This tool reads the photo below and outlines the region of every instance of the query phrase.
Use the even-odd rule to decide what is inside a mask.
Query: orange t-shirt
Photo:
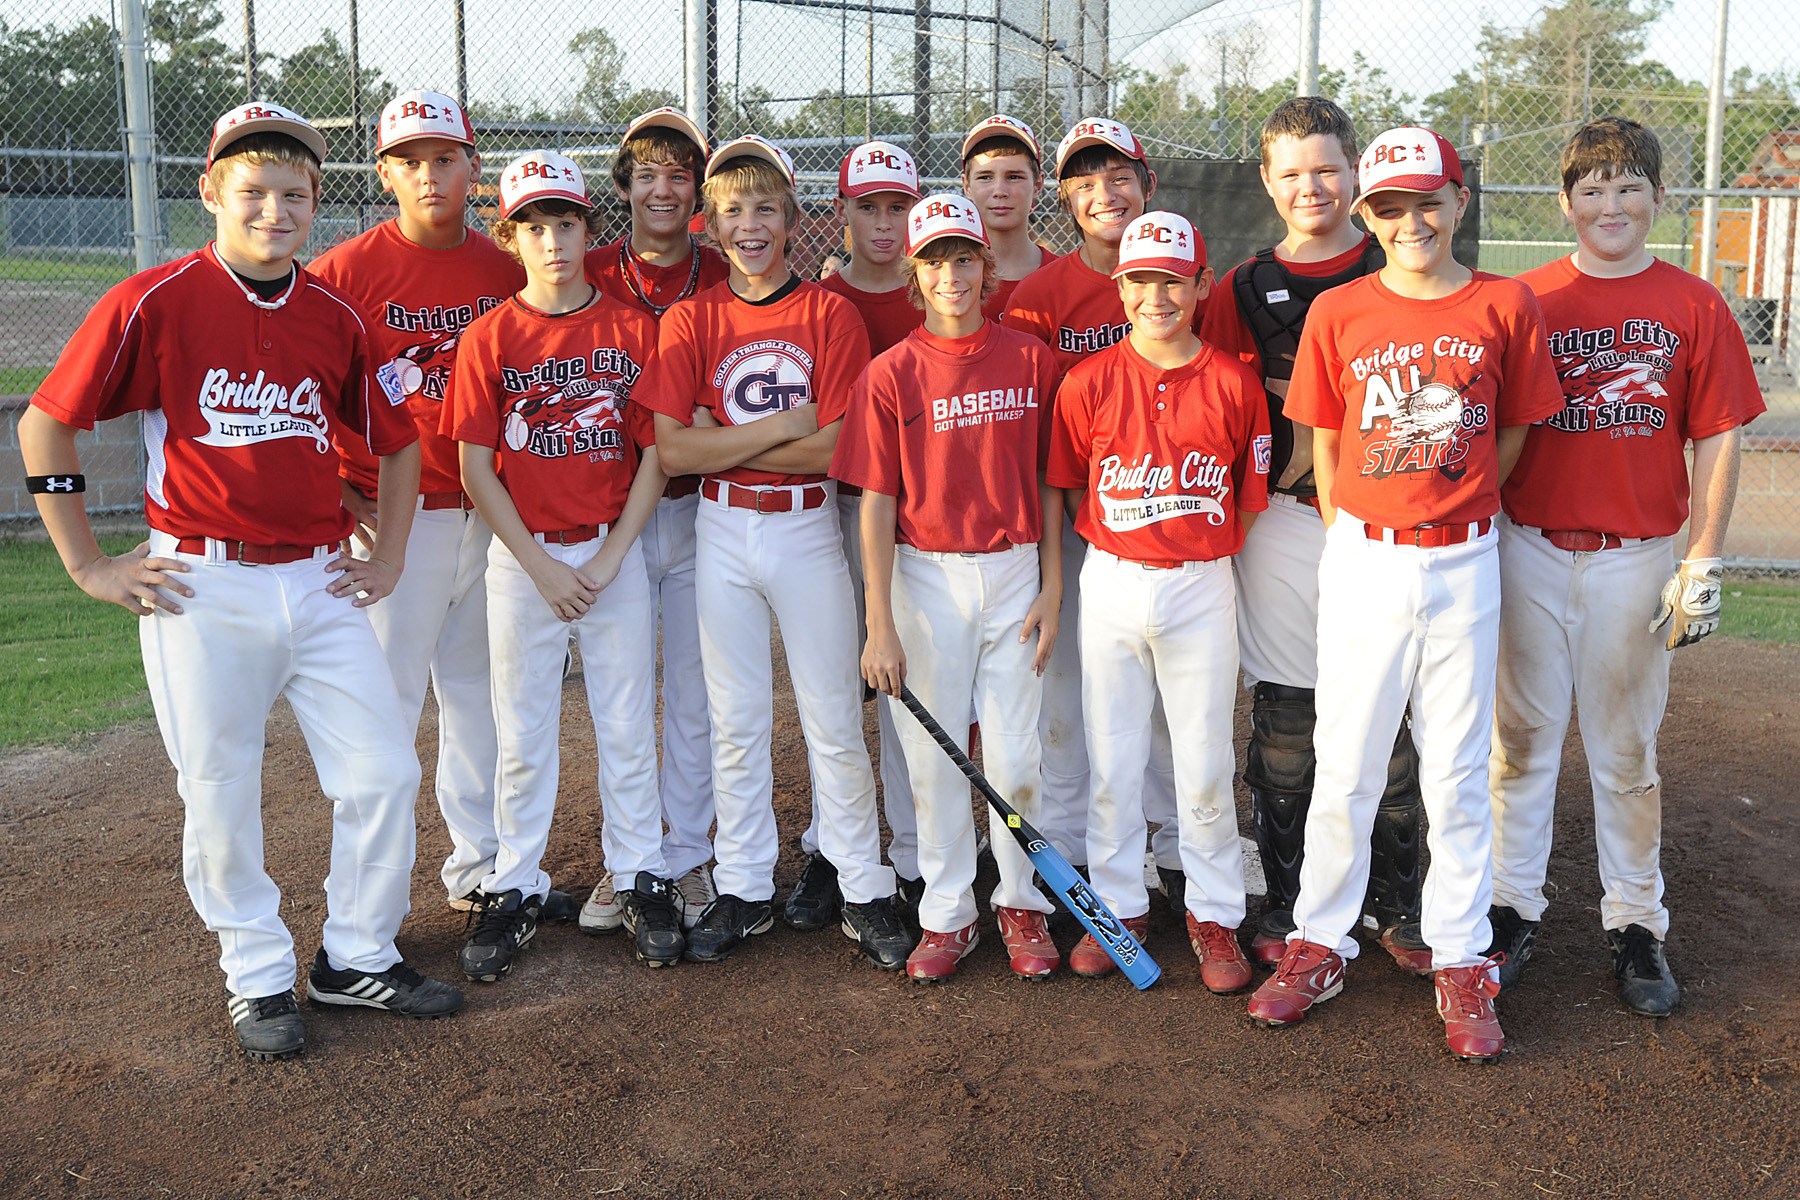
[[[353,297],[362,307],[378,357],[407,397],[406,408],[419,429],[422,455],[420,490],[425,495],[458,492],[462,489],[457,444],[439,433],[446,393],[452,376],[459,337],[473,321],[525,286],[526,276],[520,264],[483,234],[469,230],[461,246],[439,250],[414,244],[400,232],[397,221],[388,221],[325,252],[308,267],[309,271]],[[360,439],[345,439],[338,447],[343,459],[340,473],[366,495],[376,494],[377,466]]]
[[[1130,331],[1116,281],[1084,263],[1079,249],[1049,263],[1017,284],[1002,323],[1034,335],[1051,347],[1061,375],[1066,375],[1080,361],[1124,340]],[[1205,310],[1203,304],[1194,312],[1193,329],[1198,334]]]
[[[1497,429],[1539,421],[1564,407],[1535,297],[1518,281],[1477,271],[1472,281],[1448,297],[1423,301],[1395,295],[1376,273],[1327,292],[1313,302],[1302,337],[1284,413],[1298,424],[1342,430],[1338,466],[1329,502],[1358,519],[1391,528],[1476,522],[1499,511]]]
[[[691,256],[683,262],[668,266],[659,266],[645,262],[627,249],[627,236],[589,251],[583,260],[587,279],[614,300],[659,319],[673,304],[725,280],[730,268],[718,250],[696,243]]]
[[[1519,461],[1501,493],[1507,513],[1521,523],[1539,528],[1592,530],[1631,538],[1673,535],[1687,518],[1690,480],[1684,449],[1688,439],[1704,439],[1745,424],[1766,410],[1743,335],[1717,287],[1660,260],[1640,274],[1616,279],[1585,275],[1566,257],[1517,277],[1535,292],[1542,308],[1566,407],[1531,428]]]
[[[922,326],[925,312],[911,303],[906,286],[882,292],[869,292],[851,286],[839,272],[820,282],[819,286],[850,301],[861,317],[868,332],[871,356],[878,356],[903,341],[914,330]]]
[[[456,441],[496,448],[500,475],[527,529],[539,533],[615,521],[622,511],[639,466],[637,447],[653,442],[649,413],[631,399],[655,353],[658,327],[650,317],[599,294],[591,305],[575,312],[553,315],[535,309],[516,297],[476,321],[465,333],[452,384],[449,433]]]
[[[1001,321],[1013,294],[1023,280],[999,280],[997,289],[982,305],[983,315],[989,320],[997,323]],[[1034,271],[1052,263],[1057,257],[1050,249],[1039,245],[1040,261]]]
[[[844,417],[852,384],[869,361],[868,334],[852,305],[814,283],[802,282],[773,302],[755,303],[738,298],[726,281],[672,307],[661,322],[657,367],[636,399],[651,410],[691,425],[696,407],[706,406],[720,424],[740,425],[808,403],[819,404],[818,424],[821,429]],[[825,474],[780,474],[739,466],[716,474],[716,478],[745,485],[795,485],[823,482]]]

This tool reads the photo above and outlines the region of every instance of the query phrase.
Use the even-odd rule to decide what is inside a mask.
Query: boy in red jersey
[[[1361,157],[1359,210],[1388,256],[1382,271],[1321,295],[1310,310],[1286,407],[1289,418],[1314,429],[1314,468],[1328,536],[1321,565],[1315,780],[1292,933],[1276,971],[1249,1003],[1252,1018],[1268,1026],[1298,1022],[1312,1004],[1338,994],[1367,889],[1373,816],[1387,782],[1393,731],[1410,701],[1432,862],[1422,901],[1422,935],[1432,950],[1438,1008],[1453,1055],[1486,1062],[1501,1054],[1505,1040],[1491,1001],[1499,986],[1489,954],[1492,828],[1484,770],[1492,727],[1500,584],[1492,520],[1529,425],[1562,407],[1535,300],[1522,284],[1462,267],[1451,255],[1451,238],[1469,200],[1453,146],[1430,130],[1402,127],[1376,137]]]
[[[788,243],[799,213],[791,160],[764,139],[746,135],[714,151],[703,186],[707,231],[732,263],[729,280],[673,307],[661,325],[657,370],[639,399],[656,414],[657,449],[672,470],[705,475],[696,527],[699,624],[712,727],[718,897],[689,934],[687,956],[702,963],[722,960],[747,938],[771,929],[778,840],[772,804],[770,617],[778,617],[820,806],[820,849],[834,866],[844,899],[841,928],[878,967],[900,969],[912,947],[894,906],[895,874],[881,862],[873,776],[861,729],[854,607],[832,482],[826,476],[852,383],[867,363],[867,334],[849,303],[798,277],[787,266]]]
[[[649,582],[636,542],[667,482],[650,441],[650,421],[632,395],[655,352],[654,319],[609,299],[583,276],[583,251],[598,222],[578,166],[562,156],[545,152],[518,158],[502,172],[496,240],[527,269],[527,287],[470,327],[459,356],[448,417],[451,435],[460,443],[464,486],[494,533],[486,575],[499,754],[495,823],[499,845],[492,870],[481,882],[485,904],[460,962],[468,978],[492,982],[504,975],[536,932],[550,881],[541,868],[558,792],[562,663],[572,630],[580,649],[598,751],[605,863],[616,878],[632,881],[620,898],[639,961],[653,967],[677,963],[684,947],[675,888],[664,863],[655,752],[653,643],[644,636],[651,620]]]
[[[1142,795],[1151,753],[1152,711],[1159,695],[1170,718],[1186,928],[1206,987],[1219,994],[1242,990],[1251,970],[1234,932],[1245,915],[1245,888],[1233,798],[1232,720],[1236,678],[1236,615],[1229,559],[1265,502],[1269,444],[1267,411],[1250,368],[1202,343],[1191,327],[1212,281],[1203,241],[1185,217],[1153,211],[1132,223],[1113,271],[1131,331],[1126,341],[1079,364],[1059,390],[1048,483],[1066,488],[1079,530],[1090,546],[1081,573],[1082,704],[1094,790],[1086,833],[1093,889],[1140,941],[1147,934],[1149,902],[1143,868],[1145,813]],[[1070,953],[1070,966],[1080,975],[1101,976],[1117,968],[1090,933]]]
[[[328,251],[311,264],[310,271],[359,301],[380,359],[419,431],[422,461],[419,501],[407,545],[407,568],[393,592],[369,611],[393,674],[410,728],[416,730],[428,681],[437,695],[439,736],[435,792],[453,847],[440,872],[452,906],[467,910],[480,895],[480,880],[491,870],[497,845],[494,827],[495,735],[488,660],[485,570],[491,533],[463,493],[456,443],[438,431],[459,340],[469,323],[524,286],[524,273],[515,260],[465,223],[467,198],[482,169],[467,116],[452,98],[430,91],[410,91],[388,103],[377,122],[376,172],[398,203],[400,216]],[[376,529],[376,464],[358,438],[341,443],[345,501],[365,529]],[[574,909],[566,894],[556,892],[558,920],[570,920]]]
[[[940,193],[915,205],[907,222],[908,289],[925,312],[923,327],[873,362],[857,381],[833,463],[833,475],[860,486],[868,620],[864,680],[895,698],[906,682],[930,711],[960,714],[973,708],[983,728],[984,769],[1001,794],[1018,797],[1029,820],[1038,794],[1038,677],[1054,643],[1060,596],[1060,494],[1040,483],[1055,365],[1041,342],[985,320],[980,306],[993,281],[993,263],[974,203],[961,196]],[[977,845],[966,780],[910,714],[899,730],[919,815],[919,861],[924,883],[918,909],[922,938],[906,962],[910,977],[928,981],[947,979],[979,939],[974,887]],[[991,899],[1014,973],[1033,979],[1049,976],[1060,960],[1043,918],[1053,908],[1032,883],[1031,863],[995,814],[989,814],[999,880]]]
[[[694,527],[700,478],[691,475],[672,477],[639,541],[653,592],[651,639],[654,644],[660,616],[662,668],[662,754],[659,781],[666,831],[662,842],[666,863],[680,890],[683,925],[690,928],[716,895],[709,870],[713,816],[709,731],[694,594]],[[611,298],[659,320],[672,305],[724,280],[728,268],[716,248],[701,246],[688,229],[698,201],[698,182],[706,160],[707,140],[697,124],[679,109],[661,108],[638,116],[627,128],[611,171],[614,191],[630,208],[630,230],[618,240],[587,252],[586,275]],[[622,926],[625,913],[608,870],[582,908],[579,925],[586,933],[607,933]]]
[[[965,136],[962,146],[962,187],[980,215],[996,264],[997,284],[981,305],[984,317],[997,322],[1001,319],[1019,282],[1057,257],[1031,238],[1030,216],[1042,184],[1041,151],[1034,133],[1024,122],[1005,114],[995,114],[974,125]]]
[[[1663,196],[1661,148],[1654,134],[1635,122],[1608,116],[1579,128],[1563,150],[1561,203],[1579,238],[1575,254],[1519,276],[1542,305],[1566,407],[1529,430],[1518,464],[1504,486],[1499,554],[1503,586],[1496,726],[1488,777],[1495,817],[1493,944],[1508,956],[1499,974],[1503,989],[1515,982],[1531,952],[1543,910],[1556,784],[1572,703],[1577,706],[1594,801],[1602,916],[1622,1001],[1641,1016],[1666,1016],[1681,995],[1662,950],[1669,924],[1660,865],[1661,795],[1655,740],[1667,702],[1671,650],[1706,637],[1719,623],[1722,549],[1736,489],[1740,428],[1765,409],[1741,330],[1715,286],[1654,258],[1644,246]],[[1675,564],[1674,536],[1688,516],[1693,506],[1683,561]]]
[[[183,873],[194,908],[220,940],[230,1016],[240,1045],[253,1059],[288,1059],[305,1049],[305,1029],[296,1004],[294,942],[280,916],[280,891],[264,870],[260,786],[267,713],[277,696],[288,697],[335,811],[323,943],[309,971],[308,994],[317,1003],[375,1007],[413,1017],[440,1017],[460,1010],[461,992],[413,972],[393,943],[409,904],[419,766],[394,685],[364,608],[391,593],[403,564],[419,471],[416,429],[377,382],[368,332],[353,303],[293,262],[314,221],[325,141],[311,125],[280,106],[253,102],[218,118],[200,185],[201,201],[215,217],[216,241],[200,251],[133,277],[108,292],[83,324],[20,420],[19,435],[30,490],[69,574],[86,593],[138,614],[147,681],[184,804]],[[129,412],[143,413],[149,541],[117,559],[101,554],[82,506],[76,431]],[[379,462],[378,494],[388,512],[368,561],[338,551],[353,522],[341,503],[332,439],[353,430]]]

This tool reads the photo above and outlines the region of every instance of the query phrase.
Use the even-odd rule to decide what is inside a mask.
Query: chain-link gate
[[[1752,428],[1728,553],[1740,568],[1800,570],[1800,344],[1792,317],[1800,210],[1800,54],[1786,0],[1491,0],[1483,6],[1342,0],[664,0],[508,7],[481,0],[335,0],[325,7],[299,0],[68,0],[51,17],[23,0],[0,0],[0,393],[16,411],[98,293],[142,263],[166,259],[204,243],[212,227],[193,190],[214,116],[248,97],[274,100],[308,115],[332,140],[324,206],[308,249],[314,253],[389,216],[370,165],[371,123],[398,89],[425,86],[464,98],[491,170],[515,151],[550,146],[596,167],[608,161],[624,121],[660,103],[683,105],[719,136],[753,131],[783,142],[799,164],[810,220],[798,250],[803,267],[839,235],[828,208],[842,152],[872,134],[910,148],[935,184],[953,186],[961,131],[996,109],[1026,119],[1050,145],[1080,116],[1107,113],[1127,122],[1156,157],[1176,159],[1254,158],[1261,119],[1304,84],[1343,103],[1366,135],[1404,121],[1437,127],[1480,167],[1481,267],[1509,275],[1570,252],[1574,242],[1556,204],[1558,147],[1574,127],[1594,114],[1621,113],[1651,125],[1664,143],[1670,197],[1650,239],[1659,257],[1710,274],[1732,300],[1765,374],[1771,411]],[[1069,226],[1041,201],[1039,236],[1061,249]],[[132,210],[130,146],[157,202]],[[491,191],[477,196],[475,220],[493,203]]]

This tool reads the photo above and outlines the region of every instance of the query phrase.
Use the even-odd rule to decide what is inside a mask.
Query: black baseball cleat
[[[576,919],[581,906],[567,893],[551,887],[541,904],[538,919],[538,925],[555,925],[568,923]],[[487,895],[478,888],[462,896],[448,901],[450,907],[459,911],[479,911],[485,904]]]
[[[619,893],[625,926],[635,937],[635,958],[651,967],[673,966],[679,962],[686,947],[679,910],[680,896],[673,881],[645,872],[637,872],[632,889]]]
[[[822,852],[815,851],[809,854],[799,879],[784,905],[783,920],[791,927],[802,932],[817,932],[837,921],[843,902],[836,868]]]
[[[1633,924],[1618,930],[1607,930],[1607,937],[1612,950],[1621,999],[1635,1014],[1651,1017],[1665,1017],[1679,1004],[1680,990],[1666,962],[1663,943],[1644,927]]]
[[[1490,909],[1490,922],[1493,934],[1492,943],[1486,952],[1487,956],[1499,959],[1499,985],[1502,993],[1510,990],[1520,981],[1525,965],[1531,959],[1540,922],[1524,919],[1516,910],[1508,906],[1493,905]]]
[[[499,895],[488,895],[482,906],[471,914],[475,921],[474,933],[461,951],[460,964],[463,973],[473,981],[494,982],[511,970],[516,955],[535,937],[541,901],[536,897],[524,898],[518,888]]]
[[[302,1053],[305,1047],[306,1032],[293,989],[275,995],[254,998],[228,993],[228,1010],[239,1045],[251,1059],[262,1061],[290,1060]]]
[[[416,1019],[435,1019],[452,1015],[463,1007],[463,993],[453,986],[425,977],[401,960],[381,972],[333,968],[322,946],[309,971],[307,993],[312,1002],[326,1005],[375,1008]]]
[[[1157,866],[1160,889],[1175,916],[1185,921],[1187,910],[1185,903],[1185,894],[1186,882],[1185,875],[1181,870]]]
[[[773,927],[774,920],[772,900],[748,901],[727,893],[719,896],[702,914],[698,922],[687,934],[684,956],[688,961],[704,963],[723,961],[734,949],[749,937],[766,933]]]
[[[881,897],[867,903],[845,903],[842,907],[841,929],[845,935],[858,943],[865,958],[873,965],[884,970],[898,970],[904,967],[917,941],[910,933],[898,914],[892,897]]]
[[[919,934],[918,908],[923,898],[925,884],[923,878],[911,879],[896,875],[897,888],[894,900],[896,911],[909,930]]]

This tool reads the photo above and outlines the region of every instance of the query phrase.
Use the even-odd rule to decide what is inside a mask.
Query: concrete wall
[[[77,444],[87,485],[86,502],[89,508],[134,508],[141,512],[143,502],[142,445],[140,418],[135,414],[98,425],[93,431],[78,434]],[[28,402],[28,396],[0,396],[0,520],[35,516],[37,507],[25,488],[25,472],[17,437],[18,421]]]

